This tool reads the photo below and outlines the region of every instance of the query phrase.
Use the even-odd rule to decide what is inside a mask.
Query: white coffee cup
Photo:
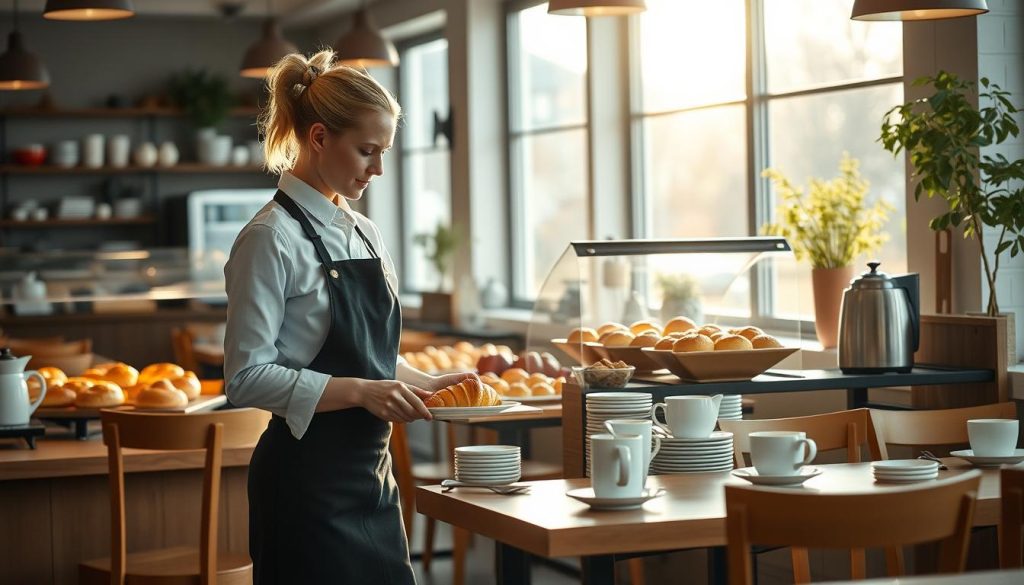
[[[89,134],[84,137],[82,141],[82,165],[89,168],[99,168],[103,166],[104,162],[104,149],[105,137],[101,134]]]
[[[689,438],[696,439],[709,437],[717,424],[718,413],[722,395],[708,396],[669,396],[665,398],[665,402],[656,404],[652,407],[651,418],[654,424],[666,431],[676,438]],[[659,408],[664,410],[666,423],[662,423],[656,418]]]
[[[123,134],[117,134],[109,137],[107,144],[107,164],[116,168],[122,168],[128,165],[131,152],[130,147],[130,136]]]
[[[1014,455],[1019,433],[1019,421],[1014,419],[973,419],[967,421],[969,441],[975,456],[984,457],[1001,457]]]
[[[641,496],[644,488],[642,467],[646,448],[642,443],[643,439],[640,435],[624,435],[599,434],[590,436],[591,454],[591,473],[592,485],[596,498],[632,498]]]
[[[629,435],[641,435],[643,445],[652,445],[652,421],[644,419],[613,419],[604,421],[604,425],[609,434],[616,436]],[[650,462],[660,449],[661,445],[660,437],[653,437],[653,447],[650,451],[644,449],[643,466],[643,483],[646,487],[646,482],[649,472]]]
[[[761,431],[750,433],[749,437],[752,463],[759,475],[771,475],[784,476],[795,475],[803,465],[809,464],[815,457],[817,453],[816,443],[811,439],[807,439],[805,432],[787,431]],[[806,447],[806,454],[802,453]]]

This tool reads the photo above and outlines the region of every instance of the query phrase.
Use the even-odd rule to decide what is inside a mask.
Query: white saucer
[[[884,474],[893,473],[897,474],[902,473],[916,473],[937,470],[939,466],[937,462],[929,460],[917,459],[909,459],[907,460],[892,460],[876,461],[871,463],[872,470],[876,472],[880,472]]]
[[[456,480],[468,485],[477,486],[506,486],[520,480],[518,475],[513,478],[510,476],[506,478],[489,478],[482,480],[466,480],[459,478],[455,478]]]
[[[997,467],[1006,464],[1013,465],[1024,461],[1024,449],[1015,449],[1014,454],[1009,456],[995,457],[991,457],[975,456],[972,449],[952,451],[949,455],[961,458],[978,467]]]
[[[798,473],[793,475],[762,475],[757,473],[756,468],[752,467],[739,468],[732,471],[732,475],[738,477],[756,485],[780,486],[795,485],[800,485],[809,479],[818,476],[824,472],[821,468],[813,466],[805,466],[800,469]]]
[[[592,487],[588,487],[571,490],[565,493],[567,496],[589,505],[591,509],[600,510],[626,510],[639,508],[647,501],[659,497],[665,493],[665,489],[661,488],[653,492],[649,489],[645,489],[642,495],[638,497],[624,498],[599,498],[595,496]]]
[[[490,415],[498,414],[520,404],[519,402],[513,401],[503,401],[501,405],[478,407],[436,407],[428,408],[434,420],[442,421],[447,420],[454,420],[473,416]]]
[[[874,478],[876,482],[885,483],[910,483],[934,480],[932,479],[937,479],[938,475],[937,470],[934,474],[921,476],[906,476],[902,477],[890,476],[880,476],[876,475]]]

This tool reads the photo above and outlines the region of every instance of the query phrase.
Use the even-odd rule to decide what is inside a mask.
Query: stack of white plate
[[[733,434],[730,432],[716,431],[706,438],[696,439],[670,437],[661,439],[661,448],[652,461],[650,470],[651,474],[673,474],[730,471],[733,467],[734,455]]]
[[[880,482],[905,483],[937,479],[939,465],[936,461],[917,459],[899,460],[878,461],[871,464],[875,480]]]
[[[586,394],[587,427],[584,442],[585,448],[586,466],[589,477],[590,461],[590,443],[589,436],[597,434],[604,434],[608,432],[604,425],[604,421],[615,419],[649,419],[653,401],[651,393],[633,392],[596,392]]]
[[[455,479],[468,484],[479,485],[505,485],[513,483],[519,480],[521,475],[521,455],[519,446],[497,445],[476,445],[459,447],[455,448]]]
[[[742,395],[724,395],[720,404],[718,418],[728,420],[742,420]]]

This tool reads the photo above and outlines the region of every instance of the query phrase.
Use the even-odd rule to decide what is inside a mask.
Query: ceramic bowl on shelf
[[[32,144],[17,148],[12,151],[12,159],[16,164],[24,166],[40,166],[46,159],[46,150],[44,146],[40,144]]]

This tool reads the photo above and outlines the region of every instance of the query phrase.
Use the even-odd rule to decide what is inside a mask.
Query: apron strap
[[[314,228],[311,223],[292,198],[279,189],[274,197],[274,201],[281,205],[291,216],[299,222],[303,230],[312,243],[315,249],[325,271],[331,270],[333,262],[326,248],[322,242],[322,237]]]
[[[354,224],[355,230],[359,236],[363,241],[367,248],[373,258],[381,258],[376,252],[374,248],[368,239],[363,232],[358,226],[358,224]]]

